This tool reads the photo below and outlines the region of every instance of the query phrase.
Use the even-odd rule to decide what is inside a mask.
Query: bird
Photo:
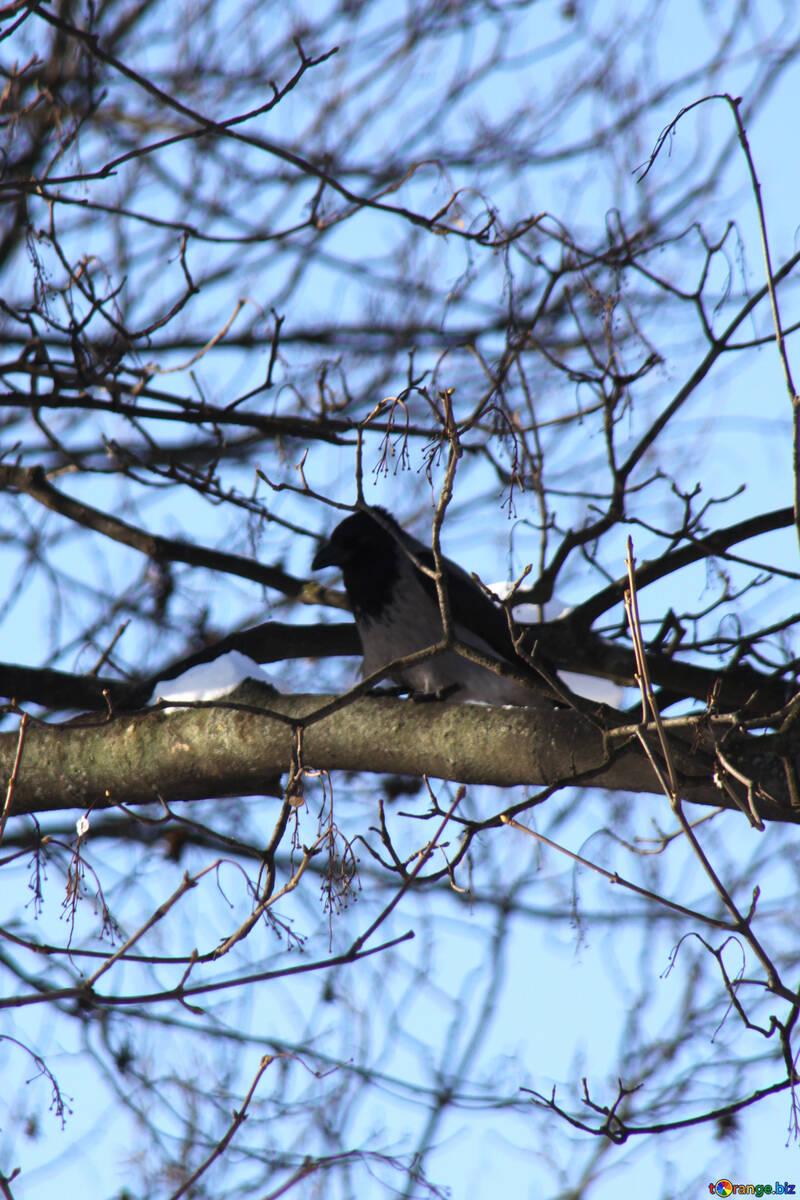
[[[435,578],[435,560],[431,549],[405,531],[390,513],[377,505],[359,509],[341,521],[316,551],[311,566],[314,571],[333,566],[340,568],[362,646],[365,677],[396,660],[432,646],[443,638],[443,624]],[[387,676],[415,698],[437,698],[531,707],[552,707],[555,700],[543,677],[516,652],[504,612],[459,565],[440,555],[455,640],[514,670],[517,679],[499,674],[449,649],[420,663],[387,672]]]

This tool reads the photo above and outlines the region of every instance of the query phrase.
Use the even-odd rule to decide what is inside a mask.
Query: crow
[[[340,568],[362,645],[364,675],[369,675],[396,660],[431,646],[443,637],[443,625],[435,579],[435,564],[432,550],[403,530],[390,513],[375,505],[346,517],[319,547],[312,562],[312,571],[335,565]],[[505,613],[464,570],[442,555],[441,561],[455,640],[514,670],[517,679],[502,676],[453,651],[445,651],[422,662],[390,673],[390,677],[413,695],[479,701],[496,705],[551,707],[556,700],[541,675],[516,653]]]

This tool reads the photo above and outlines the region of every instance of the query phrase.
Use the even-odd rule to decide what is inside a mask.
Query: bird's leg
[[[440,702],[448,699],[456,692],[460,689],[460,685],[455,682],[442,686],[434,691],[428,692],[417,692],[413,691],[409,693],[409,699],[415,703]]]

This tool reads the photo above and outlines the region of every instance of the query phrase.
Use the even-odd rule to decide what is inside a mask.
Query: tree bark
[[[64,725],[28,724],[10,805],[10,814],[145,804],[162,798],[168,802],[277,792],[277,778],[298,763],[306,769],[421,775],[470,784],[540,787],[578,785],[634,792],[663,792],[655,771],[635,736],[635,725],[605,733],[593,720],[571,711],[505,708],[367,697],[345,702],[327,695],[280,695],[250,681],[228,698],[189,708],[153,709],[100,721],[95,717]],[[713,748],[697,719],[670,724],[670,751],[684,801],[736,809],[744,805],[714,783]],[[725,754],[742,772],[752,768],[763,787],[754,803],[762,819],[800,823],[800,812],[790,801],[781,759],[765,750],[765,739],[751,739]],[[5,781],[12,777],[19,739],[17,733],[0,734],[0,770]],[[647,736],[656,762],[661,760],[654,733]]]

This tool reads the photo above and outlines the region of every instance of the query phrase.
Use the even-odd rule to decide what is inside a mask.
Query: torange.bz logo
[[[724,1178],[708,1185],[710,1194],[726,1198],[735,1195],[752,1195],[758,1198],[771,1195],[790,1196],[795,1195],[795,1185],[787,1182],[776,1181],[772,1184],[740,1184],[734,1183]]]

